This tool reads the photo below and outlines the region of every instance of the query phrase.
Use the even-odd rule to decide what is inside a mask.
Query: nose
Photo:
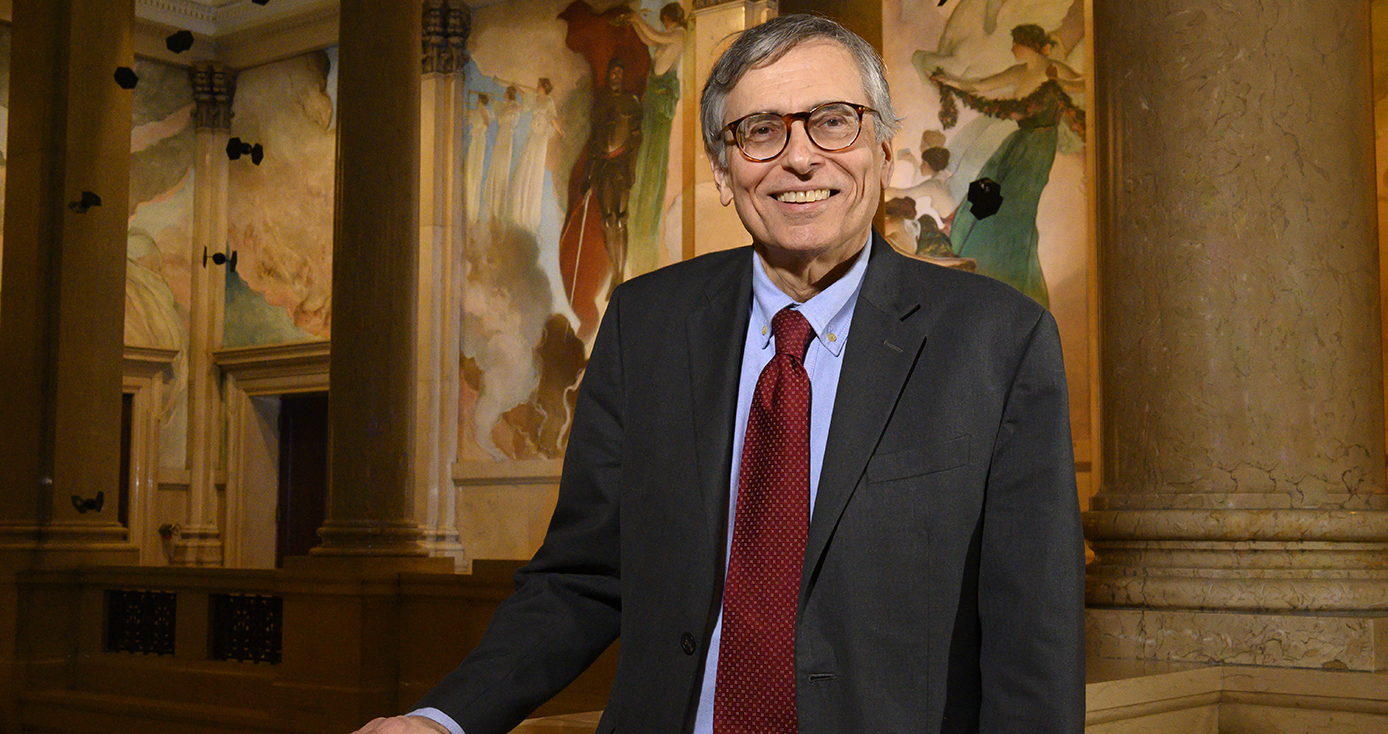
[[[797,120],[792,122],[787,131],[787,143],[782,155],[782,164],[788,169],[797,173],[808,173],[814,168],[821,164],[823,160],[822,155],[823,151],[810,140],[805,120]]]

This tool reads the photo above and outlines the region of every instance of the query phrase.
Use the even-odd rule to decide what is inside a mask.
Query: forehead
[[[725,109],[725,122],[756,112],[772,112],[787,113],[807,110],[825,102],[838,101],[867,103],[862,79],[851,53],[839,43],[826,39],[810,39],[793,47],[773,63],[747,70],[728,96]]]

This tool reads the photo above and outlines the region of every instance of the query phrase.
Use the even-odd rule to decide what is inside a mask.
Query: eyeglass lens
[[[736,141],[744,153],[753,159],[766,160],[776,157],[785,147],[789,131],[787,119],[804,118],[807,133],[814,144],[827,151],[837,151],[850,145],[856,140],[861,124],[861,116],[857,109],[847,103],[831,103],[816,108],[808,112],[782,116],[768,113],[753,115],[746,118],[737,126]]]

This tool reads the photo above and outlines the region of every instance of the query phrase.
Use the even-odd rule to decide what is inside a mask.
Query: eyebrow
[[[847,99],[833,98],[835,99],[826,99],[794,112],[783,112],[771,109],[767,109],[755,110],[733,118],[735,120],[745,117],[758,114],[773,114],[777,115],[788,114],[793,114],[799,112],[806,112],[828,104],[839,103],[855,104],[870,107],[871,105],[865,102],[853,102]]]

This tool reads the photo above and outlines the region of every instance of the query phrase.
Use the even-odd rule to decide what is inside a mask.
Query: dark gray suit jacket
[[[1054,320],[1040,305],[995,281],[906,258],[873,233],[872,251],[850,330],[806,550],[797,621],[797,702],[801,734],[852,732],[1081,732],[1083,724],[1083,554],[1060,344]],[[582,382],[556,509],[543,546],[517,577],[518,592],[499,608],[481,644],[419,704],[448,712],[470,734],[504,733],[580,673],[620,634],[617,680],[598,731],[677,733],[687,729],[721,589],[736,391],[750,303],[752,249],[743,248],[695,258],[625,283],[612,296]]]

